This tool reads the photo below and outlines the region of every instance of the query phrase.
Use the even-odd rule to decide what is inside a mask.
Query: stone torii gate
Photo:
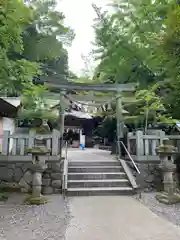
[[[56,92],[60,92],[60,109],[59,113],[60,117],[60,128],[61,138],[62,138],[64,131],[64,114],[65,108],[63,103],[65,102],[64,99],[64,92],[68,90],[84,91],[99,92],[112,92],[116,93],[116,108],[117,128],[117,141],[121,141],[123,137],[123,127],[124,127],[122,107],[122,98],[121,93],[124,92],[134,92],[138,84],[137,83],[123,84],[95,84],[75,83],[71,82],[65,83],[58,83],[60,84],[50,82],[45,80],[44,85],[46,87],[51,90],[49,91]],[[62,153],[62,140],[61,142],[61,155]],[[93,97],[92,101],[96,101]]]

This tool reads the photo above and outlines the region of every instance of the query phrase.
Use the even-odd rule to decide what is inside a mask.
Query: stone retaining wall
[[[133,166],[131,162],[128,162],[128,164],[131,168],[133,172],[133,174],[136,178],[137,185],[139,186],[140,190],[147,191],[152,191],[155,189],[159,191],[160,190],[162,190],[163,186],[163,180],[162,173],[159,167],[159,163],[158,162],[152,163],[143,163],[145,162],[139,163],[141,162],[136,163],[139,170],[140,170],[140,174],[136,173],[138,172],[133,168]]]
[[[140,171],[140,176],[139,174],[135,175],[137,176],[137,184],[139,184],[141,189],[145,190],[146,191],[151,191],[155,189],[155,190],[159,191],[163,190],[163,177],[161,169],[159,167],[159,163],[138,163],[137,165]]]
[[[32,164],[30,163],[22,164],[24,163],[17,163],[15,164],[0,164],[0,188],[11,188],[18,189],[18,188],[23,192],[31,192],[32,184],[32,173],[31,168]],[[50,163],[52,164],[48,164],[48,168],[46,169],[42,175],[42,194],[46,194],[61,193],[62,183],[62,164],[58,163]]]
[[[140,170],[140,174],[137,173],[132,164],[130,161],[127,161],[127,162],[133,173],[133,174],[136,178],[137,185],[138,185],[141,191],[149,192],[152,191],[156,190],[157,191],[163,191],[163,175],[162,171],[159,167],[159,163],[161,162],[155,161],[154,163],[152,162],[146,162],[148,163],[142,162],[136,162],[138,169]],[[178,191],[179,193],[180,189],[180,183],[179,178],[180,180],[180,175],[177,170],[173,175],[174,179],[174,186],[177,192]]]
[[[53,164],[48,164],[48,167],[43,174],[42,186],[42,190],[43,194],[61,193],[62,185],[62,164],[58,163],[51,163]]]

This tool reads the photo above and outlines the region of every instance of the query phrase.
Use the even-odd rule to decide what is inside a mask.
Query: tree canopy
[[[10,95],[19,94],[23,92],[23,88],[30,84],[33,76],[38,73],[39,68],[37,63],[28,61],[24,58],[17,58],[11,57],[13,51],[14,55],[22,54],[24,50],[23,40],[22,36],[24,27],[26,25],[31,24],[32,12],[30,8],[25,5],[22,1],[14,0],[10,0],[8,1],[0,1],[0,19],[1,23],[0,30],[0,42],[1,46],[0,51],[1,58],[0,63],[0,83],[1,93],[4,95]]]
[[[68,62],[68,54],[64,47],[66,45],[70,45],[74,37],[74,34],[72,29],[64,25],[64,20],[65,16],[60,12],[56,11],[56,7],[57,1],[53,0],[9,0],[9,1],[0,1],[0,17],[1,25],[0,29],[1,57],[0,79],[1,91],[1,95],[14,96],[20,96],[26,88],[30,89],[33,85],[32,81],[34,77],[41,75],[51,76],[54,75],[58,76],[60,80],[69,75]]]
[[[93,78],[103,83],[110,82],[126,83],[131,82],[139,82],[139,88],[136,94],[136,98],[140,100],[138,104],[133,103],[126,108],[132,116],[137,115],[142,122],[142,111],[149,110],[155,112],[155,117],[157,122],[173,122],[173,119],[180,119],[180,100],[179,63],[179,39],[180,29],[179,21],[180,7],[176,0],[143,0],[137,1],[131,0],[127,1],[119,0],[114,1],[110,6],[112,11],[104,11],[95,5],[92,5],[97,16],[94,23],[95,37],[93,57],[100,62],[95,71]]]
[[[96,18],[94,22],[95,40],[92,55],[83,58],[87,65],[84,77],[78,78],[73,73],[69,71],[68,62],[68,54],[65,46],[70,45],[74,37],[74,33],[72,29],[64,24],[65,15],[56,10],[57,0],[10,0],[8,1],[0,1],[0,41],[1,47],[0,52],[1,56],[0,65],[0,85],[1,89],[0,94],[8,96],[20,96],[24,95],[27,99],[33,93],[36,100],[42,97],[42,92],[47,90],[40,88],[34,86],[33,81],[34,77],[48,77],[57,81],[66,81],[67,78],[76,78],[77,82],[93,81],[103,83],[124,83],[139,82],[139,87],[135,95],[137,101],[126,104],[123,106],[129,113],[131,119],[136,117],[136,121],[144,121],[148,113],[150,117],[150,121],[163,122],[173,122],[180,118],[180,65],[179,61],[180,13],[180,4],[175,0],[142,0],[138,1],[132,0],[112,0],[109,6],[109,11],[104,11],[93,4],[92,6],[96,14]],[[95,70],[92,78],[87,76],[86,71],[89,71],[89,62],[93,55],[94,61],[98,60],[99,63]],[[111,104],[111,111],[104,111],[104,116],[113,115],[115,109]],[[37,109],[35,101],[32,105]],[[25,100],[27,108],[29,106]]]
[[[23,106],[19,112],[18,117],[22,119],[39,118],[49,119],[54,117],[53,113],[50,113],[45,105],[44,97],[48,90],[41,86],[34,86],[34,79],[47,77],[53,80],[63,81],[74,74],[69,71],[68,62],[68,54],[65,47],[70,45],[74,37],[74,33],[72,29],[64,24],[65,17],[63,13],[56,10],[57,2],[56,0],[9,0],[7,1],[0,1],[0,55],[0,92],[1,96],[21,97]]]

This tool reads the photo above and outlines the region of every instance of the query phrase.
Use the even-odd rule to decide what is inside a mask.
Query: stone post
[[[32,176],[32,197],[41,197],[41,193],[42,177],[42,173],[40,172],[34,172]]]
[[[34,157],[33,155],[34,160],[33,162],[34,164],[32,166],[32,173],[33,171],[32,180],[32,197],[35,198],[39,198],[43,195],[41,195],[42,177],[42,174],[47,167],[47,164],[45,164],[45,160],[43,156],[39,156],[35,155]]]
[[[143,157],[141,156],[144,156],[144,147],[143,132],[141,131],[136,131],[136,155],[138,160],[139,160]]]
[[[157,200],[158,200],[163,203],[167,204],[171,204],[175,203],[180,202],[180,195],[177,194],[176,191],[174,184],[173,175],[175,171],[176,167],[176,166],[174,163],[174,157],[177,153],[177,148],[176,148],[173,146],[171,141],[167,139],[163,139],[163,144],[159,146],[156,150],[157,154],[158,154],[160,159],[160,163],[159,167],[162,169],[163,175],[164,192],[158,193],[156,196]]]

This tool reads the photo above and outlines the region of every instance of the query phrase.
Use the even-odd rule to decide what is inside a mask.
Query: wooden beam
[[[48,82],[44,82],[44,85],[48,88],[53,91],[54,90],[72,90],[89,91],[93,91],[110,92],[128,92],[135,91],[135,89],[137,85],[136,83],[126,84],[100,84],[102,85],[96,84],[90,84],[74,83],[70,82],[66,84],[65,83],[55,84]]]

